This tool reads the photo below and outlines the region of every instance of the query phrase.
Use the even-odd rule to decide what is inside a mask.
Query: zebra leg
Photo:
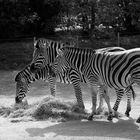
[[[110,98],[108,94],[104,94],[106,95],[104,97],[108,107],[109,113],[107,120],[108,118],[108,120],[112,120],[113,118],[113,114],[112,109],[110,103]]]
[[[110,120],[112,120],[113,116],[112,109],[110,103],[110,98],[108,94],[108,88],[104,85],[100,85],[100,92],[101,90],[100,94],[102,92],[104,98],[107,104],[108,108],[109,114],[107,119]]]
[[[103,92],[101,86],[99,86],[99,107],[97,109],[96,113],[99,114],[103,111],[103,97],[104,99],[103,95],[104,97]]]
[[[122,89],[118,90],[116,90],[117,98],[113,108],[114,112],[114,115],[117,116],[117,111],[121,100],[123,95],[124,95],[124,90]]]
[[[74,89],[76,98],[77,100],[78,105],[83,111],[85,108],[82,97],[82,92],[80,87],[80,83],[73,83],[72,81]]]
[[[56,93],[55,88],[56,90],[56,77],[48,76],[48,79],[50,91],[52,96],[55,97]]]
[[[108,108],[109,114],[107,119],[111,121],[113,118],[113,113],[110,103],[110,97],[109,97],[107,88],[105,88],[104,91],[104,97]]]
[[[85,108],[82,97],[82,93],[80,85],[81,80],[79,75],[78,72],[72,70],[69,72],[69,76],[73,86],[75,93],[75,94],[77,101],[78,105],[80,108],[80,109],[84,110]]]
[[[92,120],[94,114],[95,116],[96,113],[96,106],[97,98],[97,94],[94,89],[93,86],[90,86],[90,90],[92,98],[92,111],[88,118],[88,120]]]
[[[99,105],[96,111],[97,114],[100,114],[103,110],[103,99],[104,97],[102,96],[104,95],[99,92]]]
[[[129,112],[130,114],[131,108],[131,92],[133,91],[129,90],[126,94],[127,94],[127,108],[125,114],[128,118],[130,116]]]
[[[125,114],[128,118],[130,116],[129,112],[130,114],[131,108],[131,100],[132,96],[134,101],[135,100],[136,94],[132,86],[133,85],[128,86],[125,90],[125,91],[127,95],[127,108]]]

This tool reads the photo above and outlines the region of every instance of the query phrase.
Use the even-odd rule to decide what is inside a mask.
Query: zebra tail
[[[136,96],[136,94],[132,86],[130,86],[130,88],[132,92],[133,100],[135,100]]]

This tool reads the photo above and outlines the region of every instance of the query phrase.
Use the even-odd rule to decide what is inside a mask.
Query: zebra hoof
[[[131,115],[127,112],[125,113],[126,117],[129,117]]]
[[[113,117],[113,114],[110,114],[107,118],[107,120],[112,121]]]
[[[90,115],[90,117],[89,115],[87,119],[90,121],[92,121],[93,117],[93,115]]]
[[[138,123],[140,123],[140,115],[136,121]]]

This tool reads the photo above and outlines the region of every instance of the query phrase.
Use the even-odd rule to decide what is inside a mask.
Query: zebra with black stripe
[[[34,39],[34,47],[33,58],[32,62],[36,61],[36,63],[35,66],[33,63],[31,66],[31,71],[34,73],[36,73],[36,66],[38,70],[39,68],[40,70],[40,62],[45,62],[41,60],[45,59],[43,58],[45,57],[42,55],[40,55],[42,50],[40,48],[44,47],[46,48],[46,52],[47,54],[45,60],[46,58],[48,61],[49,66],[53,62],[54,62],[57,55],[57,50],[66,46],[70,46],[62,42],[56,41],[51,40],[43,38],[39,38],[38,40]],[[77,99],[78,106],[82,109],[84,109],[85,108],[82,97],[82,94],[79,82],[79,78],[78,78],[74,80],[72,77],[72,82],[74,87],[75,85],[74,91],[75,89],[75,95]],[[38,55],[41,58],[39,59],[38,59]],[[77,81],[77,84],[74,83],[76,83],[75,81]],[[35,60],[39,60],[37,61]]]
[[[140,84],[140,49],[134,49],[116,52],[102,52],[90,49],[68,48],[69,47],[65,48],[62,48],[59,53],[59,56],[57,57],[55,65],[57,66],[56,70],[61,70],[62,67],[73,67],[80,71],[80,72],[84,74],[85,77],[88,77],[91,86],[95,84],[100,84],[99,82],[100,80],[107,86],[116,90],[117,98],[113,108],[114,111],[117,111],[120,101],[123,95],[125,90],[128,90],[129,92],[133,92],[133,90],[130,86],[134,83]],[[89,119],[91,119],[95,112],[96,107],[96,103],[93,103],[94,108]],[[96,101],[96,94],[92,88],[93,96],[93,102],[97,102]],[[126,114],[128,116],[131,109],[130,105],[127,109]],[[113,119],[111,115],[109,115],[109,119]]]
[[[59,47],[55,48],[50,45],[49,46],[47,40],[45,44],[45,40],[42,46],[38,39],[38,43],[37,41],[34,52],[33,59],[31,67],[31,71],[34,72],[38,69],[39,69],[43,66],[44,66],[49,63],[49,64],[53,63],[55,58],[52,59],[51,54],[54,50],[54,55],[52,56],[56,57],[56,52],[60,49],[58,48]],[[92,78],[92,82],[90,81],[92,93],[93,92],[95,92],[93,88],[92,89],[93,84],[92,83],[94,83],[94,86],[96,82],[96,85],[100,85],[102,88],[102,81],[100,81],[100,79],[96,74],[95,77]],[[110,100],[108,96],[105,98],[108,105],[109,110],[110,114],[112,114],[112,110],[110,104]],[[92,99],[93,99],[92,104],[93,102],[93,108],[92,112],[93,112],[92,114],[96,112],[95,109],[96,111],[95,106],[97,105],[95,105],[96,103],[94,105],[94,100],[96,101],[96,95],[95,93],[92,95],[94,95]],[[78,59],[78,61],[79,61],[83,60],[80,58],[81,60]],[[81,71],[80,71],[80,73],[84,73]],[[128,113],[128,112],[126,114],[130,115]],[[74,49],[73,53],[75,51]],[[90,59],[87,60],[90,61]],[[81,66],[80,63],[79,66]],[[100,52],[99,49],[98,51]],[[83,51],[82,54],[84,53]],[[133,94],[132,90],[131,91]],[[85,48],[84,50],[86,50]],[[88,56],[87,54],[86,56]],[[47,64],[46,62],[47,60]],[[79,71],[79,69],[77,70]],[[95,78],[95,82],[94,80]],[[97,83],[96,81],[97,79]],[[131,86],[130,84],[129,86]],[[77,94],[79,94],[78,92]],[[87,67],[88,69],[88,66]],[[80,69],[81,70],[81,67]]]
[[[37,73],[33,74],[30,70],[30,64],[28,65],[16,75],[15,79],[16,85],[16,93],[15,102],[17,103],[21,103],[24,97],[26,97],[26,95],[29,90],[29,85],[34,82],[41,79],[44,81],[48,81],[49,83],[49,85],[52,97],[53,96],[55,96],[55,77],[53,72],[49,66],[50,65],[47,65],[43,68],[38,71]]]
[[[17,82],[16,87],[16,97],[15,99],[17,103],[21,102],[24,97],[25,97],[27,92],[28,92],[29,88],[29,84],[34,82],[35,81],[40,79],[44,80],[48,80],[49,82],[49,83],[51,94],[52,95],[54,96],[55,94],[55,84],[54,77],[53,77],[49,75],[48,75],[50,68],[47,64],[44,68],[39,70],[35,75],[30,71],[30,65],[29,65],[27,66],[21,71],[16,75],[15,80]],[[60,48],[66,45],[68,43],[66,42],[64,43],[60,41],[59,42],[57,41],[53,41],[57,43],[53,44],[51,40],[47,40],[48,45],[51,45],[51,42],[56,48]],[[68,82],[68,78],[66,81],[62,81],[65,80],[66,76],[62,77],[61,73],[59,76],[60,80],[60,82]],[[42,44],[46,43],[46,39],[42,38],[40,38],[40,43],[38,44],[44,45]],[[36,40],[36,38],[34,38],[34,45],[35,47],[37,42],[38,43]],[[64,76],[66,73],[65,71]]]

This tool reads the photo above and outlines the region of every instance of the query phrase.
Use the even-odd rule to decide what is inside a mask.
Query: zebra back
[[[108,47],[106,48],[96,49],[96,53],[97,51],[102,52],[114,52],[127,50],[121,47]]]

